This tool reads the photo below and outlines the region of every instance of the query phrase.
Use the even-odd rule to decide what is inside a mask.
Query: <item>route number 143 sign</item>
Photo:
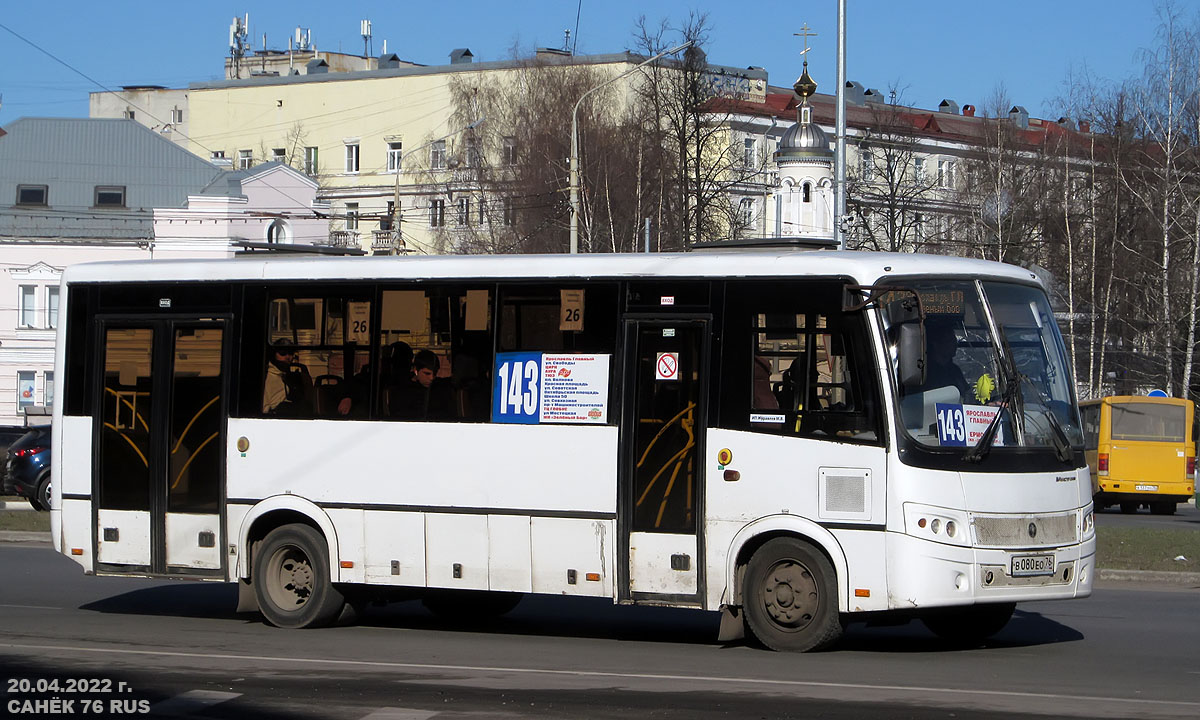
[[[522,353],[498,353],[496,358],[492,416],[492,422],[526,424],[557,423],[606,424],[607,419],[610,355]]]

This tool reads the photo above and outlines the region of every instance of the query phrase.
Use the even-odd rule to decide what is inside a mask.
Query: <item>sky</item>
[[[281,49],[297,25],[310,30],[317,49],[362,54],[361,19],[372,20],[374,56],[386,48],[406,60],[429,65],[446,64],[452,48],[469,47],[477,61],[501,60],[542,47],[562,47],[567,28],[579,54],[611,53],[634,48],[633,32],[641,15],[652,25],[683,26],[691,12],[707,14],[711,32],[706,51],[711,64],[764,67],[773,86],[791,86],[800,73],[802,40],[794,36],[806,23],[811,30],[810,72],[822,92],[834,92],[836,69],[836,0],[805,0],[748,6],[734,1],[562,0],[411,2],[203,1],[186,3],[59,0],[48,5],[20,0],[4,0],[0,20],[0,127],[22,116],[87,117],[89,92],[145,83],[183,88],[190,82],[222,79],[232,17],[248,14],[251,46]],[[1084,71],[1101,80],[1118,81],[1138,74],[1138,52],[1153,45],[1159,18],[1154,0],[922,0],[847,0],[847,78],[887,93],[895,88],[903,104],[933,109],[944,99],[985,108],[1000,86],[1011,103],[1025,106],[1033,117],[1059,117],[1069,78]],[[1177,0],[1189,21],[1200,11],[1200,0]],[[43,48],[77,73],[27,44],[26,40]]]

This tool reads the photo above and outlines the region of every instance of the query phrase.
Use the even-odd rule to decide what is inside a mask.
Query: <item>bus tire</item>
[[[1003,629],[1010,620],[1015,608],[1015,603],[991,603],[976,605],[932,610],[920,618],[930,631],[942,639],[961,645],[972,646],[980,644]]]
[[[45,472],[39,480],[37,487],[36,497],[39,499],[40,510],[47,511],[51,510],[52,504],[52,495],[51,476],[49,472]]]
[[[1153,502],[1149,503],[1150,511],[1153,515],[1174,515],[1176,511],[1176,502],[1164,501],[1162,502]]]
[[[344,596],[330,581],[330,571],[325,539],[317,530],[305,524],[288,524],[271,531],[264,540],[253,567],[253,584],[260,611],[269,624],[282,628],[306,628],[326,626],[337,620],[346,604]]]
[[[776,651],[804,652],[821,650],[830,647],[840,639],[843,630],[838,611],[836,573],[826,556],[811,545],[791,536],[771,539],[755,552],[749,562],[744,578],[743,599],[746,624],[751,633],[763,646]]]

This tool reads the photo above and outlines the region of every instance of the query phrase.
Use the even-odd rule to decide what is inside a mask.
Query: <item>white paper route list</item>
[[[607,422],[608,387],[610,355],[557,355],[543,354],[542,358],[541,423],[586,423],[603,424]]]

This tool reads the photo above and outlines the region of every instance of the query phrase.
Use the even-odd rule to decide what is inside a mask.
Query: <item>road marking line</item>
[[[300,664],[420,670],[478,672],[626,679],[685,681],[730,685],[760,685],[782,687],[802,687],[857,690],[895,691],[907,694],[936,693],[947,695],[965,695],[1101,702],[1166,705],[1200,709],[1200,702],[1102,696],[973,689],[928,687],[905,685],[884,685],[720,676],[701,676],[509,667],[390,662],[379,661],[205,653],[108,648],[0,643],[0,648],[71,652],[84,652],[216,660],[259,661]]]
[[[9,604],[0,604],[0,608],[10,608],[31,609],[54,610],[62,610],[63,608],[58,607],[31,605]]]
[[[220,691],[198,690],[190,690],[150,706],[149,712],[156,715],[179,716],[187,715],[241,696],[241,693],[233,693]]]

